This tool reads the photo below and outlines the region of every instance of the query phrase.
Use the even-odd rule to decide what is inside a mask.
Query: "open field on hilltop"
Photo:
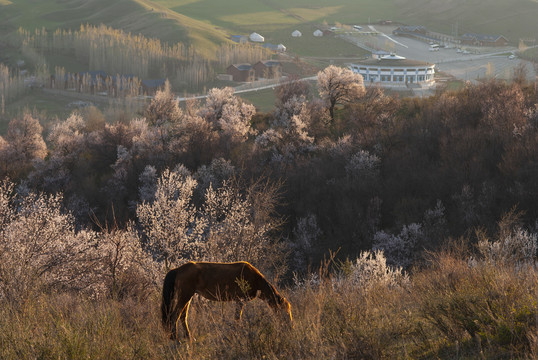
[[[328,5],[324,0],[260,0],[256,1],[236,0],[225,2],[217,0],[125,0],[112,1],[90,0],[83,3],[73,0],[59,2],[50,0],[36,2],[29,0],[8,1],[1,0],[0,33],[4,34],[21,26],[25,28],[77,28],[80,23],[103,24],[167,41],[191,43],[209,54],[216,44],[222,43],[229,34],[259,32],[275,43],[289,41],[289,34],[296,28],[306,31],[312,26],[326,22],[330,24],[339,23],[349,24],[375,22],[385,19],[411,24],[424,25],[432,30],[451,34],[456,24],[459,35],[466,32],[501,33],[517,44],[518,39],[532,37],[538,33],[538,25],[535,20],[538,13],[538,2],[531,0],[515,0],[508,2],[497,0],[488,2],[487,6],[478,0],[454,0],[449,2],[438,0],[392,0],[380,3],[374,0],[339,0]],[[306,49],[296,46],[297,53],[301,55]],[[328,48],[328,54],[333,50]]]
[[[458,33],[470,32],[501,33],[516,43],[519,38],[533,36],[538,32],[538,26],[535,20],[538,13],[538,2],[531,0],[514,0],[509,2],[498,0],[488,1],[487,4],[479,0],[454,0],[449,2],[440,0],[394,0],[382,2],[371,0],[343,0],[331,2],[329,7],[325,0],[261,0],[257,1],[235,0],[224,2],[213,0],[157,0],[153,1],[177,12],[196,19],[206,21],[233,31],[263,31],[269,34],[274,31],[288,29],[304,23],[340,22],[349,24],[375,22],[385,19],[411,24],[424,25],[435,31],[451,33],[454,25],[458,23]],[[213,9],[209,13],[206,9]]]

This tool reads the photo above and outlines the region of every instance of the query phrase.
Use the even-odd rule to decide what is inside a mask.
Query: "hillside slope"
[[[0,35],[4,36],[20,27],[31,29],[44,27],[50,30],[61,28],[77,29],[82,22],[96,25],[103,24],[129,32],[138,33],[170,42],[180,42],[195,46],[198,51],[210,57],[214,55],[216,47],[227,39],[225,32],[209,24],[184,16],[159,5],[143,0],[38,0],[18,0],[14,1],[2,0],[0,4]]]
[[[535,37],[538,32],[538,2],[534,0],[407,0],[337,0],[329,2],[325,0],[230,0],[225,2],[218,0],[153,0],[153,2],[179,13],[229,29],[246,32],[257,30],[270,33],[277,30],[290,29],[302,24],[327,22],[332,23],[337,22],[350,24],[376,22],[382,19],[388,19],[409,24],[423,25],[433,30],[450,34],[457,25],[459,35],[466,32],[501,33],[516,43],[521,37]]]

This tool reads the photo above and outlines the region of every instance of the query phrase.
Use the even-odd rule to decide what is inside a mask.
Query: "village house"
[[[255,71],[255,75],[257,79],[271,79],[280,77],[282,70],[282,66],[280,62],[272,60],[263,60],[256,63],[253,67]]]
[[[166,79],[164,78],[160,78],[158,79],[146,79],[141,81],[141,85],[142,91],[143,93],[148,95],[150,94],[154,94],[159,90],[165,85]]]
[[[266,43],[261,46],[275,52],[285,52],[287,48],[282,44],[276,44]]]
[[[235,43],[246,44],[248,41],[249,37],[246,35],[233,35],[230,37],[232,41],[237,42]]]
[[[476,46],[506,46],[509,40],[502,35],[493,35],[470,33],[465,33],[461,37],[462,44]]]
[[[255,71],[251,64],[245,63],[241,64],[233,64],[227,67],[227,74],[232,76],[233,81],[240,82],[250,82],[255,80]]]

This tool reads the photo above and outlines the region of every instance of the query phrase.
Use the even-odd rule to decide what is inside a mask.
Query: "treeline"
[[[19,40],[26,47],[33,49],[42,54],[62,54],[76,57],[80,62],[88,65],[89,70],[101,70],[110,74],[133,75],[141,79],[156,78],[168,78],[177,89],[196,88],[214,79],[217,71],[221,68],[237,62],[256,62],[263,59],[270,58],[271,52],[261,47],[247,44],[222,45],[213,59],[209,59],[197,53],[193,46],[188,46],[181,43],[170,44],[164,43],[157,39],[147,38],[141,35],[136,35],[102,25],[98,26],[83,25],[76,31],[59,29],[54,32],[50,33],[44,29],[32,32],[19,28],[18,33]]]
[[[64,194],[66,205],[75,215],[79,224],[90,225],[90,212],[102,221],[114,211],[116,222],[125,223],[134,217],[134,205],[142,200],[141,192],[147,185],[148,166],[152,167],[152,182],[166,169],[172,169],[180,164],[191,172],[200,174],[201,193],[192,199],[195,204],[209,185],[235,178],[267,181],[280,186],[280,205],[275,209],[287,221],[276,235],[287,242],[294,257],[303,269],[310,263],[317,263],[329,249],[340,250],[340,256],[354,255],[365,249],[383,249],[390,264],[408,267],[418,262],[422,250],[439,248],[450,237],[469,236],[472,241],[476,229],[493,232],[502,214],[514,208],[522,211],[521,224],[525,230],[534,231],[538,213],[538,166],[538,98],[533,87],[517,83],[508,84],[494,81],[423,99],[400,99],[386,96],[380,89],[372,87],[337,105],[333,121],[329,113],[330,99],[310,100],[309,88],[293,83],[279,87],[274,113],[256,114],[254,108],[233,95],[233,89],[212,89],[204,105],[192,102],[181,110],[168,88],[158,94],[140,118],[111,124],[90,125],[78,113],[47,130],[45,145],[38,119],[30,115],[12,121],[7,135],[0,142],[1,174],[17,181],[22,188]]]
[[[25,92],[24,78],[18,74],[13,74],[6,65],[0,63],[0,93],[1,109],[0,107],[1,114],[4,114],[5,108],[6,103],[15,99]]]

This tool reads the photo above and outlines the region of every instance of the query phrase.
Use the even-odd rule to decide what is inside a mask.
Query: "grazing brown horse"
[[[235,301],[237,305],[235,317],[238,321],[241,317],[243,307],[246,302],[258,297],[266,301],[273,310],[281,310],[286,311],[290,324],[292,320],[291,307],[288,301],[283,297],[276,290],[255,267],[247,262],[221,263],[210,262],[189,262],[168,272],[164,279],[161,310],[162,314],[162,322],[165,329],[169,334],[171,339],[179,339],[177,332],[177,323],[181,321],[186,337],[190,339],[190,333],[187,323],[187,318],[190,301],[194,294],[198,294],[210,300],[217,301]]]

